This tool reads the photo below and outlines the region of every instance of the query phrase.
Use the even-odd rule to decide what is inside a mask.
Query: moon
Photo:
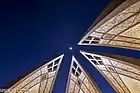
[[[72,47],[69,47],[69,50],[72,50]]]

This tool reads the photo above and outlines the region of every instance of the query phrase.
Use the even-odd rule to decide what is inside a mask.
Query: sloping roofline
[[[87,31],[82,38],[78,44],[80,45],[80,42],[82,42],[84,39],[85,38],[90,34],[92,33],[92,30],[96,30],[98,28],[106,22],[112,18],[116,15],[121,12],[125,9],[127,8],[138,1],[140,0],[112,0],[112,2],[110,2],[107,6],[103,11],[103,12],[100,13],[100,14],[93,23],[88,29]]]
[[[140,59],[135,58],[131,57],[124,56],[116,54],[106,53],[93,52],[89,51],[91,52],[82,50],[79,52],[84,52],[91,53],[99,55],[106,57],[112,58],[115,59],[122,61],[127,62],[134,65],[140,66]]]
[[[49,59],[44,61],[44,60],[42,64],[38,64],[36,66],[28,70],[27,72],[24,73],[25,73],[17,77],[16,79],[6,84],[6,86],[0,87],[4,89],[8,89],[17,83],[18,82],[33,72],[40,68],[44,65],[47,64],[49,62],[59,57],[61,57],[62,56],[62,59],[64,55],[64,54],[59,54],[58,56],[55,56]],[[62,60],[63,60],[63,59]]]

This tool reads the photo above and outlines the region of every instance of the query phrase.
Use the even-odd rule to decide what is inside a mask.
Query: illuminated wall
[[[57,73],[59,69],[59,67],[61,63],[63,56],[64,55],[62,55],[58,57],[49,62],[48,62],[44,65],[39,68],[28,75],[14,85],[7,91],[4,93],[51,93],[53,85],[54,85],[55,79],[57,75]]]
[[[81,50],[81,53],[89,60],[92,65],[98,69],[98,70],[106,79],[112,86],[116,91],[118,93],[140,93],[140,67],[129,63],[127,62],[122,61],[118,60],[108,57],[104,56],[91,53],[86,52],[82,52]]]
[[[67,87],[67,92],[65,93],[101,93],[99,89],[97,87],[95,83],[94,81],[93,83],[93,79],[92,81],[88,75],[80,65],[77,60],[76,60],[73,56],[71,65],[70,69],[68,82]]]
[[[140,1],[138,0],[126,0],[126,2],[125,2],[117,8],[107,16],[100,22],[88,31],[88,32],[82,39],[79,43],[79,45],[95,45],[108,46],[119,47],[135,49],[140,49]],[[120,11],[120,10],[122,11],[117,14],[114,14],[114,12]],[[126,9],[121,8],[126,6],[124,5],[129,5],[129,7],[124,8]],[[135,2],[133,1],[138,1],[132,4],[129,2]]]

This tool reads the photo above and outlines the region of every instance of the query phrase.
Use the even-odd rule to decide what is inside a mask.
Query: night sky
[[[86,50],[113,53],[131,56],[138,58],[140,53],[136,51],[130,51],[123,49],[118,49],[118,52],[116,47],[115,49],[104,47],[94,47],[78,46],[77,44],[86,32],[96,18],[107,5],[111,0],[37,0],[1,0],[0,3],[0,74],[0,87],[6,86],[7,84],[31,69],[44,62],[44,60],[49,60],[54,58],[63,53],[70,57],[74,54],[74,55],[78,55],[80,49]],[[70,46],[74,48],[71,52],[69,49]],[[100,74],[94,77],[97,79]],[[69,58],[65,60],[70,60]]]

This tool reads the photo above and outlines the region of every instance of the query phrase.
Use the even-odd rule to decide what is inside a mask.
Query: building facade
[[[69,76],[68,80],[66,93],[101,93],[101,91],[97,86],[95,82],[96,81],[93,81],[90,77],[81,66],[75,58],[73,55],[70,69]]]
[[[30,74],[26,76],[22,79],[12,86],[6,91],[4,92],[7,93],[51,93],[55,80],[57,76],[57,72],[58,73],[61,62],[64,55],[62,55],[54,59],[49,62],[48,62],[34,71],[30,73]]]
[[[94,45],[103,46],[118,47],[125,48],[136,49],[140,49],[140,1],[138,0],[125,0],[123,3],[116,8],[110,13],[106,16],[99,22],[95,24],[92,25],[85,36],[82,39],[79,43],[79,45]],[[110,8],[109,6],[108,8]]]
[[[59,69],[62,62],[63,56],[65,55],[62,55],[48,62],[42,66],[38,68],[29,74],[19,81],[17,82],[6,91],[4,92],[7,93],[52,93],[55,82],[57,78],[57,74],[59,73]],[[95,82],[90,76],[82,67],[75,58],[73,55],[70,68],[69,73],[68,79],[67,79],[65,93],[102,93],[100,89],[98,87]],[[61,86],[61,84],[57,85],[55,86]],[[62,75],[61,77],[63,77]]]
[[[116,91],[116,93],[138,93],[140,92],[140,63],[139,64],[139,65],[136,65],[132,62],[135,61],[137,60],[133,59],[128,58],[129,62],[128,61],[124,61],[120,60],[112,58],[107,56],[103,56],[95,53],[90,53],[81,51],[81,52],[89,61],[106,79],[110,84]],[[120,59],[124,58],[122,59],[124,60],[125,57],[118,56],[119,59]],[[137,62],[140,62],[138,59]]]
[[[73,55],[70,64],[66,63],[64,64],[67,65],[71,65],[66,67],[69,69],[68,74],[64,74],[65,72],[64,70],[62,74],[59,73],[61,68],[62,62],[64,55],[61,55],[52,60],[47,62],[42,66],[38,68],[24,77],[13,85],[6,91],[4,93],[57,93],[61,86],[63,86],[63,90],[65,90],[61,93],[102,93],[102,90],[91,76],[87,70],[80,63],[80,61],[77,61],[75,57]],[[97,21],[90,27],[88,31],[78,44],[79,45],[86,45],[85,47],[88,45],[95,46],[93,45],[100,46],[106,46],[124,48],[139,50],[140,48],[140,0],[124,0],[121,4],[106,16],[98,22]],[[140,60],[128,58],[129,57],[124,57],[117,55],[110,54],[94,53],[94,51],[90,52],[80,51],[80,52],[87,60],[91,67],[95,67],[110,85],[116,92],[117,93],[140,93]],[[68,78],[63,81],[55,82],[63,79],[58,79],[58,77],[61,78]],[[54,86],[57,90],[53,92],[53,91]],[[66,84],[65,84],[61,82],[66,82]],[[68,76],[63,76],[63,75],[67,75]]]
[[[77,45],[94,46],[105,46],[121,48],[136,50],[140,50],[140,0],[126,0],[123,2],[112,11],[101,19],[101,17],[96,19],[95,21],[91,27],[89,28],[87,32]],[[94,53],[94,51],[87,52],[83,51],[81,51],[81,55],[82,53],[89,61],[104,77],[114,89],[117,93],[140,93],[140,60],[132,59],[134,58],[123,57],[119,55],[112,56],[114,55],[112,53],[111,55],[100,53]],[[104,11],[104,12],[100,14],[104,15],[103,14],[108,11]]]

